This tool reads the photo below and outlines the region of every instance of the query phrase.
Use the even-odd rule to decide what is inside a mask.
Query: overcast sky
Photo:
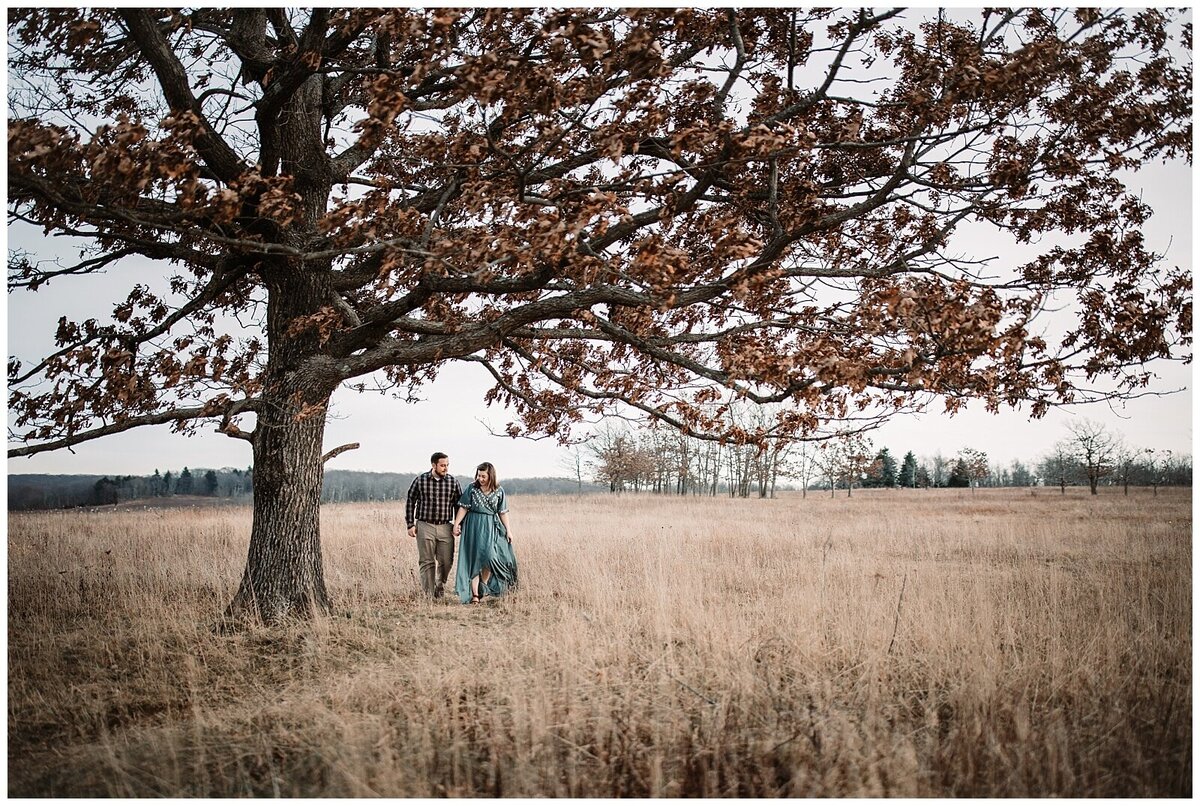
[[[452,471],[467,476],[478,461],[493,461],[502,477],[565,475],[566,451],[551,440],[532,441],[493,436],[488,427],[500,432],[512,416],[505,410],[482,403],[491,378],[478,366],[447,366],[437,382],[423,390],[424,400],[413,405],[385,396],[340,391],[334,396],[333,415],[326,432],[326,448],[357,441],[363,447],[332,459],[327,468],[406,472],[426,469],[431,451],[449,453]],[[1052,443],[1065,436],[1069,420],[1086,416],[1120,432],[1131,446],[1192,453],[1192,367],[1159,361],[1157,391],[1186,390],[1177,394],[1054,410],[1041,420],[1029,421],[1026,410],[988,415],[980,404],[951,418],[935,408],[926,414],[896,419],[871,435],[875,445],[901,457],[909,449],[919,456],[950,455],[967,446],[986,451],[993,462],[1032,461],[1044,454]],[[76,446],[73,452],[61,451],[8,461],[8,473],[150,474],[156,469],[246,467],[252,463],[249,443],[214,433],[210,426],[193,438],[174,435],[165,426],[139,430]],[[147,263],[121,266],[102,276],[59,280],[33,295],[24,291],[8,296],[5,355],[15,355],[27,362],[42,357],[50,347],[58,318],[106,317],[133,282],[147,282]],[[1171,265],[1193,266],[1191,166],[1177,164],[1145,170],[1128,182],[1131,190],[1142,195],[1157,212],[1146,229],[1150,247],[1166,254]],[[29,227],[9,228],[6,246],[48,253],[41,235]]]

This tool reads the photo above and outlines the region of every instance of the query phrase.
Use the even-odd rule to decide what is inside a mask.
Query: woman
[[[477,466],[475,480],[461,495],[453,524],[453,535],[461,535],[456,576],[456,589],[462,603],[477,603],[486,595],[499,596],[517,585],[517,564],[513,553],[507,514],[508,510],[504,491],[498,484],[494,466],[488,461]]]

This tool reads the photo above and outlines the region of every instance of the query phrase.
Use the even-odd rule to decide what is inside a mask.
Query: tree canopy
[[[681,10],[551,11],[37,9],[12,12],[9,215],[54,233],[85,237],[94,247],[79,264],[49,268],[30,254],[10,263],[10,285],[31,288],[138,254],[169,268],[170,294],[138,283],[106,317],[58,324],[59,352],[10,372],[23,451],[142,423],[234,416],[261,406],[265,339],[233,336],[219,325],[218,312],[266,327],[262,290],[307,278],[315,302],[273,327],[312,344],[298,367],[322,392],[380,370],[396,384],[422,385],[447,361],[477,362],[495,377],[493,397],[514,405],[531,432],[556,432],[585,408],[616,400],[701,428],[703,407],[725,386],[757,399],[794,400],[807,425],[886,399],[899,408],[929,392],[1043,406],[1080,396],[1076,383],[1110,375],[1125,390],[1145,381],[1140,366],[1191,332],[1186,273],[1160,271],[1139,232],[1149,210],[1117,178],[1148,159],[1190,156],[1190,70],[1167,11],[990,11],[917,21],[898,11]],[[1022,265],[997,265],[993,283],[974,256],[950,257],[947,239],[964,221],[984,221],[1026,243],[1053,231],[1080,236]],[[1057,343],[1045,343],[1030,321],[1052,293],[1069,290],[1077,317]]]

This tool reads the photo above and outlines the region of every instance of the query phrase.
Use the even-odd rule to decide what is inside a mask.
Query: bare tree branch
[[[321,458],[322,465],[335,457],[347,451],[357,449],[360,447],[360,443],[347,443],[325,453]]]
[[[213,406],[208,404],[200,406],[171,409],[126,419],[103,426],[75,433],[60,439],[8,449],[8,458],[28,456],[73,446],[96,439],[143,427],[210,417],[226,417],[228,413],[236,414],[258,410],[259,402],[256,398]]]
[[[246,166],[230,146],[217,133],[205,116],[199,103],[191,91],[186,69],[179,60],[149,12],[143,9],[123,9],[118,11],[144,56],[154,71],[166,99],[172,108],[190,112],[200,121],[203,132],[196,145],[206,164],[218,178],[227,183],[232,182],[246,170]]]

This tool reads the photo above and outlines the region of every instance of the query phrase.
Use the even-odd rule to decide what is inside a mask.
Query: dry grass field
[[[402,534],[403,505],[336,505],[323,510],[327,579],[337,615],[314,623],[220,633],[211,628],[236,587],[250,529],[246,508],[9,515],[8,790],[9,796],[1182,796],[1191,794],[1191,492],[1068,491],[857,491],[853,498],[790,494],[777,500],[513,497],[512,520],[524,588],[507,599],[481,606],[422,602],[417,595],[415,547]]]

